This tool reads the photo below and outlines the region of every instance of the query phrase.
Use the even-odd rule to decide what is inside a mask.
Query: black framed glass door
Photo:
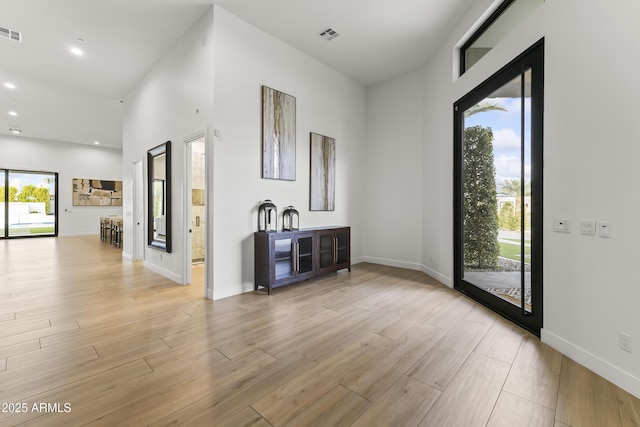
[[[454,104],[454,187],[455,200],[454,287],[538,335],[542,326],[542,152],[544,44],[541,40],[478,87]]]
[[[12,170],[0,170],[0,238],[32,237],[43,236],[57,236],[58,218],[57,214],[58,208],[57,196],[58,192],[58,174],[51,172],[43,172]]]

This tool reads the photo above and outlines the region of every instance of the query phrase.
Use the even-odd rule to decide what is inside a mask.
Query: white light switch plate
[[[607,221],[605,222],[600,222],[599,227],[599,236],[602,238],[610,238],[611,236],[611,223]]]
[[[595,236],[596,234],[596,221],[594,220],[581,220],[580,223],[580,233],[584,235],[591,235]]]
[[[566,220],[554,220],[553,223],[553,231],[555,232],[566,233],[570,233],[571,226],[571,222],[572,221],[564,219]]]

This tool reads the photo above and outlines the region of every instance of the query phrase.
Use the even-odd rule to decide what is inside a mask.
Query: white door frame
[[[144,181],[143,160],[133,161],[132,168],[133,194],[133,204],[132,209],[133,213],[132,222],[132,247],[131,251],[132,260],[142,260],[144,257],[145,237],[144,216]]]

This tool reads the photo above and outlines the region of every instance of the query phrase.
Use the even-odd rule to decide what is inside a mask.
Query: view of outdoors
[[[1,182],[0,189],[0,232],[3,238],[7,229],[9,237],[18,236],[55,234],[55,174],[49,173],[40,173],[5,171],[0,171]],[[6,208],[4,204],[8,201],[8,217],[5,218]],[[6,176],[8,176],[8,195],[5,188]],[[4,199],[6,193],[8,200]]]
[[[482,101],[464,112],[464,146],[463,150],[464,178],[464,280],[520,307],[524,299],[524,310],[530,310],[531,233],[530,220],[531,193],[530,189],[531,175],[530,70],[523,77],[519,76],[499,89]]]

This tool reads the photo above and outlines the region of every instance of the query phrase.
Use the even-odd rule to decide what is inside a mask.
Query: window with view
[[[544,0],[505,0],[489,17],[460,49],[460,75],[464,74],[467,70],[480,60],[485,55],[499,42],[507,36],[516,27],[532,12],[539,6],[544,3]]]

